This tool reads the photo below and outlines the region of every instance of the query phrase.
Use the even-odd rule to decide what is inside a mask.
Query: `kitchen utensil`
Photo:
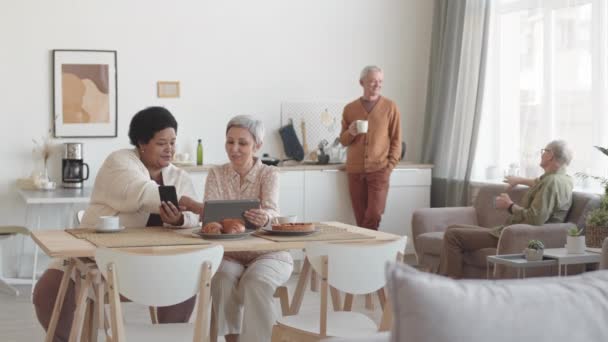
[[[276,166],[279,164],[280,160],[281,159],[274,158],[269,156],[269,154],[265,153],[262,156],[261,161],[263,164],[272,166]]]
[[[303,143],[302,143],[304,154],[304,155],[308,155],[308,148],[306,134],[306,125],[304,120],[302,118],[301,123],[301,127],[302,139]]]
[[[285,154],[288,158],[291,158],[297,161],[302,161],[304,158],[304,152],[303,148],[298,139],[293,125],[293,121],[290,119],[287,125],[284,126],[279,129],[279,133],[281,137],[283,143]]]

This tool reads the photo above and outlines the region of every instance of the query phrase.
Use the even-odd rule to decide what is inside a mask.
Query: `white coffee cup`
[[[356,124],[357,132],[360,133],[367,133],[368,131],[368,121],[366,120],[355,120]]]
[[[293,223],[297,222],[297,215],[290,215],[286,216],[283,216],[277,217],[272,221],[275,223],[282,224],[289,223]]]
[[[117,230],[120,228],[119,221],[119,217],[117,216],[100,216],[98,222],[97,229],[104,230]]]

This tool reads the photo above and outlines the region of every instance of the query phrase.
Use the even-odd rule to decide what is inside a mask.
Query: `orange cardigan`
[[[340,141],[344,146],[348,146],[346,169],[347,173],[367,173],[377,171],[386,167],[394,168],[399,161],[401,152],[401,133],[400,114],[395,102],[381,96],[369,115],[360,100],[358,99],[346,105],[343,112],[342,128],[340,136]],[[359,134],[353,137],[348,131],[349,125],[355,120],[368,120],[368,134]]]

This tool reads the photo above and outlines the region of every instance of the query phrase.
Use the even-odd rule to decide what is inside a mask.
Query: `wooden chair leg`
[[[343,311],[352,311],[354,296],[353,294],[348,293],[345,295],[344,306]]]
[[[340,311],[342,310],[341,299],[340,291],[335,288],[331,286],[330,287],[330,292],[332,303],[332,304],[334,311]]]
[[[209,342],[217,342],[218,338],[218,332],[217,319],[212,307],[211,313],[210,324],[210,337]]]
[[[156,307],[150,306],[149,308],[149,312],[152,324],[158,324],[158,319]]]
[[[300,273],[299,278],[294,295],[292,299],[292,303],[290,305],[289,315],[294,315],[298,313],[301,307],[305,290],[306,290],[306,284],[308,277],[309,273],[312,272],[310,262],[305,258],[302,270]]]
[[[279,286],[276,290],[274,294],[274,298],[279,298],[280,303],[281,307],[282,315],[285,316],[289,315],[290,311],[289,302],[288,292],[288,288],[285,286]]]
[[[383,310],[385,309],[386,297],[385,290],[386,289],[382,288],[377,291],[377,293],[378,297],[381,308]]]
[[[374,310],[374,307],[373,298],[371,294],[366,294],[365,297],[365,308],[368,310]]]
[[[312,292],[318,292],[319,286],[319,281],[317,273],[313,270],[311,268],[310,290],[311,289]]]

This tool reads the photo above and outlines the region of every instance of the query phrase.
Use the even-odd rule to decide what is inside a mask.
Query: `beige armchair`
[[[419,265],[431,272],[437,272],[439,264],[439,257],[442,245],[444,232],[449,225],[458,224],[469,224],[488,228],[504,223],[508,215],[507,211],[493,208],[493,199],[499,194],[506,191],[506,185],[494,184],[489,184],[481,187],[471,207],[430,208],[414,211],[412,218],[412,237]],[[465,278],[486,278],[486,259],[488,255],[521,253],[530,239],[539,239],[545,244],[546,248],[559,248],[564,247],[566,240],[566,231],[573,223],[580,227],[584,225],[584,220],[587,212],[599,205],[599,196],[580,192],[573,192],[573,204],[567,217],[566,223],[535,226],[524,224],[518,224],[505,227],[499,240],[498,247],[481,249],[465,255],[463,269]],[[527,189],[526,187],[518,187],[508,192],[514,202],[519,203]],[[499,266],[495,275],[500,278],[506,278],[514,276],[511,270]],[[549,275],[550,269],[532,269],[526,273],[531,276],[538,275]]]

